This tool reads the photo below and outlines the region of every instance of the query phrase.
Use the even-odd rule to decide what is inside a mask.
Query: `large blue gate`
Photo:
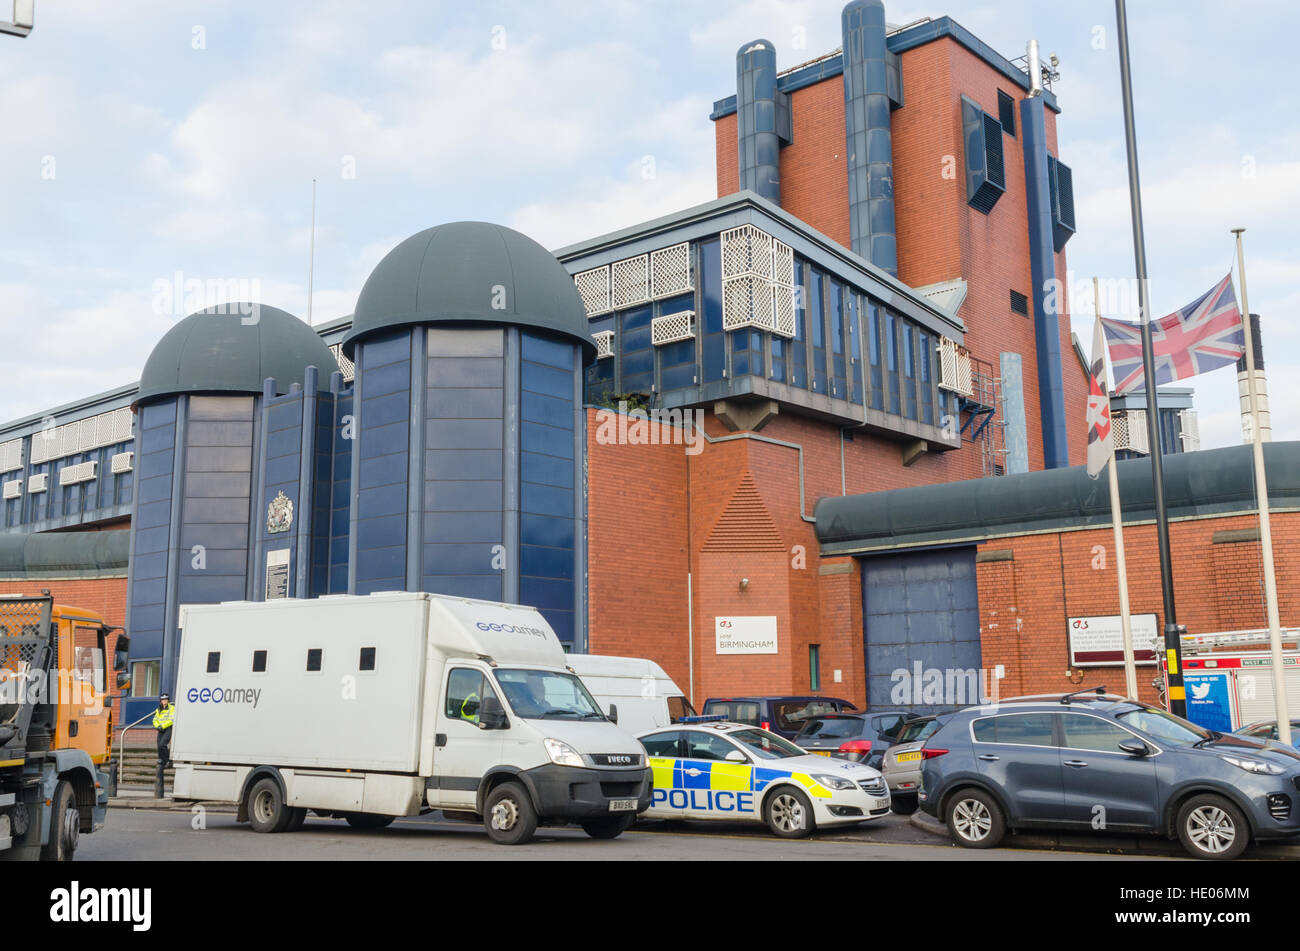
[[[986,683],[981,673],[981,651],[974,547],[867,557],[862,562],[863,631],[868,703],[874,709],[899,707],[930,711],[978,702],[979,685]]]

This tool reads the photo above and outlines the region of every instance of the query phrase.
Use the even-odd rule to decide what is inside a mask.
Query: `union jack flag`
[[[1187,306],[1151,324],[1154,366],[1157,385],[1207,372],[1237,361],[1245,352],[1244,329],[1229,274],[1213,288]],[[1114,394],[1144,391],[1141,325],[1102,317],[1115,380]]]

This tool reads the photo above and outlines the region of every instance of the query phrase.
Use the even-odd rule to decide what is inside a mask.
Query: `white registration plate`
[[[635,811],[639,805],[637,799],[614,799],[609,801],[609,811]]]

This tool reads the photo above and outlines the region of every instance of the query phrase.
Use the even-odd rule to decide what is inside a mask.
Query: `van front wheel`
[[[498,844],[515,845],[524,844],[532,839],[538,824],[538,817],[527,790],[519,783],[505,782],[493,789],[486,799],[484,810],[484,824],[489,837]]]

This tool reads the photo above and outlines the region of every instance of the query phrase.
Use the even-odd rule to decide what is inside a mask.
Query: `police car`
[[[726,721],[678,723],[671,727],[647,732],[638,737],[648,755],[653,777],[652,803],[642,817],[762,822],[779,837],[803,837],[817,827],[856,823],[882,817],[890,812],[890,793],[880,771],[856,762],[812,755],[779,736],[757,727]]]

